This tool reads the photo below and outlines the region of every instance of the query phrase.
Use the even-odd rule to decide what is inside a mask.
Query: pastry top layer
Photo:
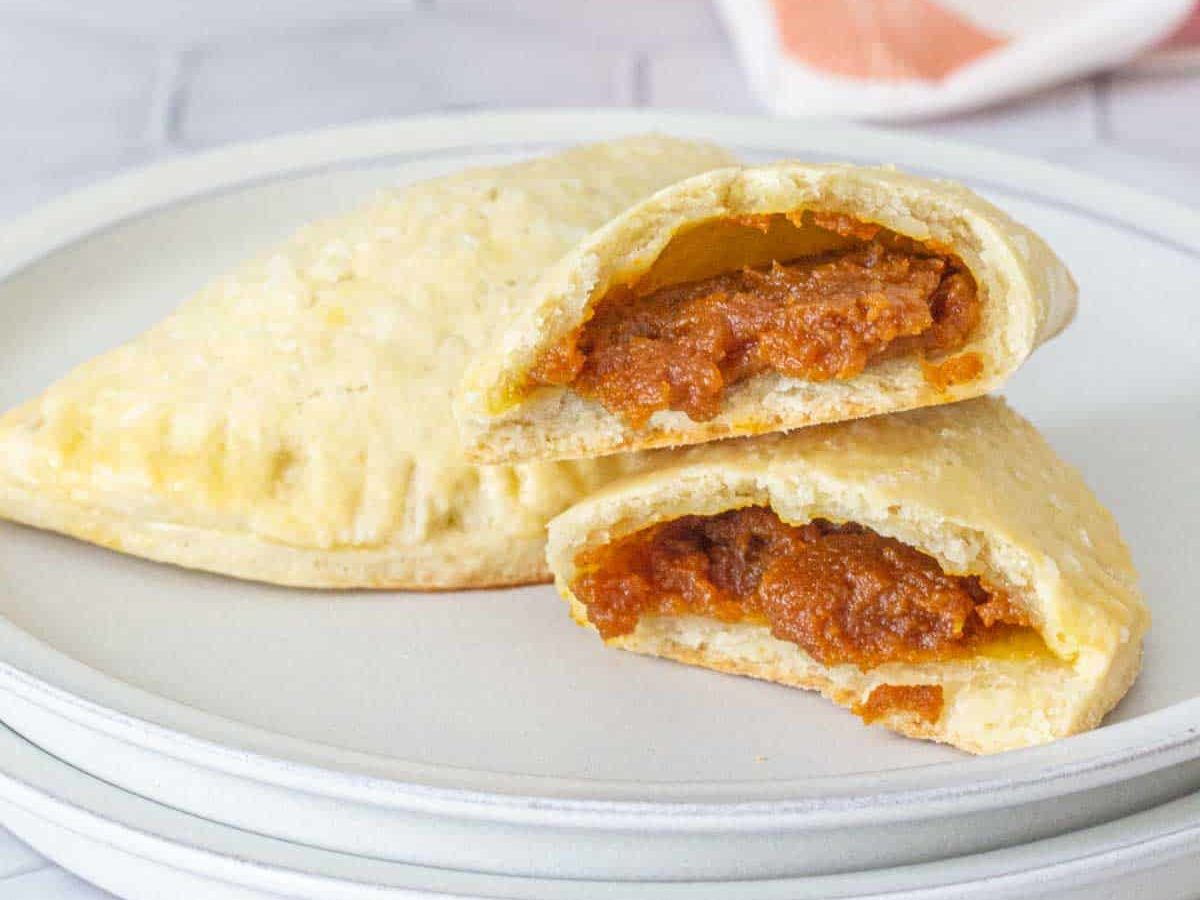
[[[286,245],[205,289],[144,335],[75,369],[42,395],[0,418],[0,477],[88,508],[118,509],[122,516],[250,533],[286,545],[318,548],[367,547],[420,542],[451,532],[538,535],[547,518],[590,487],[637,463],[627,460],[480,468],[465,461],[450,412],[450,396],[470,360],[495,337],[539,273],[600,224],[663,185],[730,162],[729,155],[710,145],[658,137],[641,137],[583,148],[507,167],[475,170],[386,193],[354,214],[302,228]]]
[[[1040,238],[964,186],[907,175],[890,168],[786,161],[763,166],[723,169],[696,176],[647,198],[587,237],[534,287],[529,306],[506,332],[495,350],[479,358],[468,373],[457,411],[469,454],[486,461],[580,456],[758,433],[977,396],[1000,385],[1038,345],[1062,330],[1073,316],[1077,291],[1068,271]],[[631,283],[646,272],[675,236],[705,222],[777,214],[794,214],[806,210],[838,213],[875,224],[958,256],[972,272],[984,300],[982,321],[966,350],[982,360],[982,374],[968,383],[940,388],[925,383],[919,359],[894,359],[845,383],[808,384],[776,375],[761,375],[730,390],[724,411],[707,422],[695,423],[680,412],[661,411],[643,428],[631,428],[593,402],[580,400],[564,388],[527,389],[528,371],[540,357],[585,321],[592,305],[614,286]]]
[[[1031,425],[996,398],[983,398],[951,405],[691,448],[660,468],[620,480],[581,502],[551,522],[548,559],[561,588],[573,581],[573,561],[580,551],[652,524],[690,514],[709,515],[744,506],[767,503],[785,521],[800,525],[817,518],[860,524],[911,545],[937,558],[947,573],[983,575],[990,583],[1011,588],[1028,604],[1035,626],[1053,653],[1066,660],[1110,658],[1118,646],[1140,640],[1149,622],[1130,555],[1113,519],[1070,465],[1061,460]]]

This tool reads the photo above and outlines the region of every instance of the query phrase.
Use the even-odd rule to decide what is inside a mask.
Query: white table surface
[[[703,0],[335,0],[308,4],[285,0],[112,0],[88,5],[72,0],[3,0],[0,11],[0,220],[122,169],[228,142],[320,126],[434,110],[516,106],[636,106],[750,113],[762,110],[747,89],[716,17]],[[1006,106],[951,120],[907,126],[910,130],[1035,155],[1200,206],[1200,72],[1169,75],[1108,74],[1057,88]],[[0,900],[93,900],[109,896],[54,866],[0,829]]]

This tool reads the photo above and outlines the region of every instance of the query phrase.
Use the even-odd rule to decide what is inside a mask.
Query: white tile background
[[[205,0],[0,0],[0,220],[42,201],[122,169],[217,144],[318,126],[436,109],[552,105],[652,106],[739,112],[762,110],[745,85],[717,19],[702,0]],[[1012,104],[950,120],[908,126],[909,130],[1036,155],[1200,206],[1200,72],[1174,75],[1105,75],[1053,89]],[[87,900],[107,896],[49,864],[0,830],[0,899],[5,900]]]

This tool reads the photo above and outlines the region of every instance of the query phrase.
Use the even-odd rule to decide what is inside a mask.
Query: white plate
[[[1038,353],[1010,384],[1009,397],[1085,475],[1123,524],[1156,616],[1143,678],[1104,729],[1047,747],[982,760],[889,736],[811,695],[613,652],[571,623],[549,588],[443,595],[335,595],[276,590],[159,566],[15,526],[0,526],[0,614],[0,714],[55,754],[117,783],[200,814],[313,844],[392,859],[489,871],[594,877],[732,877],[743,871],[784,875],[893,864],[983,849],[1112,817],[1197,784],[1200,657],[1191,646],[1200,618],[1190,587],[1200,579],[1195,532],[1200,469],[1191,464],[1200,436],[1200,355],[1194,323],[1200,268],[1200,217],[1180,207],[1046,165],[980,150],[837,126],[653,113],[525,113],[419,119],[245,145],[149,169],[54,204],[0,234],[0,406],[14,403],[80,361],[152,324],[200,284],[314,216],[349,208],[376,187],[579,141],[650,129],[715,138],[756,159],[795,156],[889,162],[970,182],[1044,234],[1072,267],[1083,289],[1080,317],[1066,334]],[[1146,792],[1108,789],[1135,776]],[[587,853],[571,852],[586,834]]]
[[[1200,878],[1200,794],[1194,794],[1129,817],[1060,837],[954,860],[849,874],[779,879],[757,878],[750,872],[734,880],[642,883],[540,879],[484,875],[385,862],[309,848],[193,817],[113,787],[69,766],[0,726],[0,821],[41,852],[89,880],[130,900],[178,897],[190,900],[277,900],[282,897],[310,900],[415,900],[419,898],[509,898],[513,900],[731,900],[1087,900],[1124,900],[1139,895],[1161,900],[1195,900],[1194,886]]]

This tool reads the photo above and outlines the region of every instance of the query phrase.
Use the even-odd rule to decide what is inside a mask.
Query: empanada
[[[491,352],[471,367],[457,414],[469,455],[485,461],[579,457],[781,430],[954,401],[987,393],[1005,381],[1038,345],[1066,326],[1074,311],[1076,290],[1070,274],[1040,238],[964,187],[880,168],[785,162],[710,172],[661,191],[588,236],[535,287],[528,309]]]
[[[1036,744],[1093,727],[1127,691],[1139,671],[1143,635],[1149,623],[1131,560],[1114,521],[1070,466],[1059,459],[1034,429],[997,399],[981,398],[957,404],[692,448],[665,466],[612,483],[551,521],[548,553],[551,570],[577,621],[597,629],[609,645],[820,691],[829,698],[897,731],[983,753]]]
[[[77,368],[39,397],[0,418],[0,515],[145,557],[267,582],[324,587],[447,587],[520,583],[545,579],[544,527],[547,520],[574,499],[621,471],[640,464],[637,458],[565,464],[536,463],[479,468],[464,459],[450,412],[450,397],[470,359],[504,326],[538,274],[594,228],[658,188],[731,161],[725,152],[705,144],[649,136],[600,145],[507,167],[473,171],[388,193],[354,215],[306,227],[280,249],[204,290],[143,336]]]

